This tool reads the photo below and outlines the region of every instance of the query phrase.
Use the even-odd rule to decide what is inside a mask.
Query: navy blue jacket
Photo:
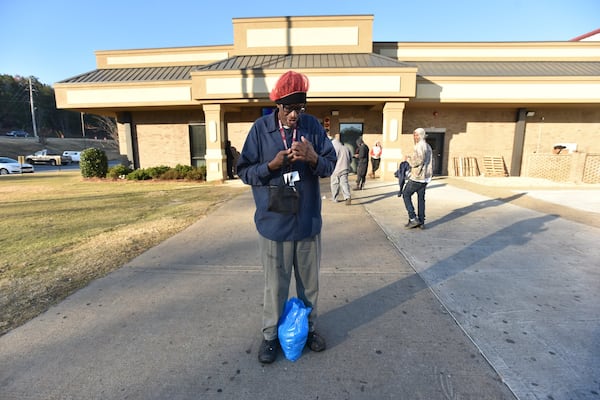
[[[395,174],[399,181],[399,187],[400,194],[402,194],[406,181],[407,180],[410,173],[410,168],[411,170],[409,163],[406,161],[402,161],[399,165],[398,169]]]
[[[313,169],[307,162],[293,162],[291,169],[299,172],[300,180],[295,185],[300,197],[298,214],[288,215],[268,211],[269,186],[277,186],[282,178],[282,170],[270,171],[267,166],[278,152],[285,149],[280,133],[276,112],[257,119],[249,132],[237,163],[237,174],[245,184],[251,185],[256,207],[254,219],[258,232],[265,238],[276,241],[292,241],[305,239],[320,234],[322,226],[320,185],[319,178],[330,176],[336,164],[336,155],[335,150],[324,129],[316,118],[307,114],[300,114],[297,123],[297,141],[304,137],[311,142],[318,156],[317,166]],[[291,143],[290,137],[287,144]]]

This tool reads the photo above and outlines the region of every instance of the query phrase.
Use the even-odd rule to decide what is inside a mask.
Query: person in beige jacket
[[[418,128],[413,131],[414,148],[413,153],[404,159],[410,164],[410,174],[405,188],[403,192],[403,197],[409,220],[405,227],[410,229],[418,227],[422,229],[425,227],[425,193],[427,184],[431,181],[433,168],[432,165],[432,149],[429,144],[425,141],[426,133],[423,128]],[[415,192],[417,193],[418,205],[418,213],[415,213],[412,196]]]

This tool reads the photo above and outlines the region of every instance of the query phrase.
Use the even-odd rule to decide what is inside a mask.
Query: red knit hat
[[[298,104],[306,102],[306,93],[309,87],[309,82],[306,75],[292,71],[288,71],[280,77],[270,94],[270,99],[279,104]]]

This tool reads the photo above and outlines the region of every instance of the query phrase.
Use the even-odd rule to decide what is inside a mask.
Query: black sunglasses
[[[305,104],[294,104],[292,105],[282,105],[283,111],[287,114],[291,113],[291,112],[295,111],[299,114],[306,112],[305,111]]]

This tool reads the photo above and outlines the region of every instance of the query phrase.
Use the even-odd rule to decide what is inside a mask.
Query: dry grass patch
[[[0,183],[0,242],[2,247],[0,255],[0,335],[29,320],[91,281],[112,271],[154,246],[189,226],[222,202],[244,191],[244,187],[191,182],[151,181],[136,182],[126,181],[91,181],[82,179],[78,171],[1,177]]]

